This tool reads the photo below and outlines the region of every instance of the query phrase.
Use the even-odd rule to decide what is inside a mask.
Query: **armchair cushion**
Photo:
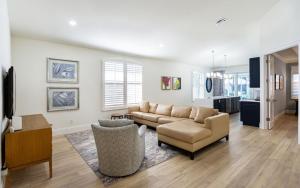
[[[134,121],[132,120],[122,119],[118,119],[120,120],[98,120],[98,121],[100,125],[100,126],[105,127],[120,127],[128,125],[134,124]]]

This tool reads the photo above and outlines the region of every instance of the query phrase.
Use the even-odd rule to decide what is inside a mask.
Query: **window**
[[[228,78],[224,78],[224,92],[225,96],[235,96],[235,75],[231,75],[233,74],[229,75],[228,74]]]
[[[204,98],[204,77],[203,73],[195,72],[192,73],[193,86],[192,89],[193,87],[192,96],[194,102],[195,100],[196,99]]]
[[[225,96],[239,96],[243,99],[247,99],[250,98],[251,94],[251,90],[249,86],[249,74],[247,73],[233,73],[235,74],[230,74],[229,73],[228,78],[224,78],[224,92]]]
[[[238,81],[237,86],[238,97],[239,95],[242,99],[249,98],[250,98],[250,93],[249,78],[249,74],[247,73],[243,73],[245,74],[238,74],[237,77]]]
[[[104,94],[104,109],[124,108],[131,104],[135,104],[139,103],[142,99],[142,66],[134,64],[117,61],[105,61],[103,64],[104,84],[103,82]]]
[[[299,82],[299,74],[292,74],[292,78],[291,89],[291,98],[294,99],[298,99],[299,91],[299,86],[298,88]]]

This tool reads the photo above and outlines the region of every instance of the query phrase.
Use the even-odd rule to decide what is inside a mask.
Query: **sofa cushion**
[[[172,108],[171,115],[172,117],[185,118],[189,118],[191,111],[192,108],[191,107],[177,106],[173,106]]]
[[[204,120],[207,118],[218,114],[218,110],[216,109],[204,107],[198,107],[197,112],[197,114],[194,120],[195,121],[200,123],[204,123]]]
[[[158,104],[154,103],[149,103],[149,112],[151,113],[155,113],[157,108]]]
[[[149,107],[150,109],[149,102],[148,101],[144,101],[140,103],[140,111],[143,112],[147,112],[145,113],[149,112]]]
[[[157,133],[163,135],[185,142],[193,144],[194,143],[201,140],[206,138],[212,135],[212,131],[210,129],[204,128],[199,124],[193,124],[183,123],[185,120],[181,121],[160,125],[157,128]]]
[[[191,110],[190,116],[189,117],[190,119],[194,119],[196,117],[197,113],[197,107],[193,106]]]
[[[158,104],[157,108],[155,113],[160,115],[164,115],[169,116],[171,115],[172,106],[174,105],[170,105]]]
[[[132,116],[139,118],[143,118],[143,114],[145,114],[145,112],[132,112],[132,114],[131,112]]]
[[[158,119],[162,116],[160,115],[149,113],[144,113],[142,116],[143,119],[154,122],[158,122]]]
[[[163,116],[159,118],[158,121],[159,124],[171,123],[172,122],[184,120],[184,118],[180,118],[167,116]]]

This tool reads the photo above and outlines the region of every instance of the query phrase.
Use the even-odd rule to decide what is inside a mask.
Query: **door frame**
[[[268,105],[266,101],[267,97],[267,86],[266,82],[267,68],[267,64],[265,63],[265,59],[264,59],[266,55],[271,54],[293,47],[298,46],[298,62],[300,59],[300,41],[298,40],[285,45],[279,46],[279,47],[263,51],[263,53],[259,56],[261,57],[260,68],[261,72],[260,73],[260,87],[261,85],[260,93],[260,97],[261,101],[260,110],[261,114],[259,115],[261,116],[260,123],[260,128],[263,129],[268,129],[268,124],[266,120],[267,109],[267,105]],[[300,144],[300,122],[298,118],[298,144]],[[298,70],[300,73],[300,66],[298,66]],[[300,99],[300,92],[298,98]],[[299,105],[298,107],[298,113],[299,111]],[[300,82],[299,84],[299,89],[300,87]]]

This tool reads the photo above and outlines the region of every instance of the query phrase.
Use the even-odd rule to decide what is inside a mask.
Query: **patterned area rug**
[[[83,131],[65,135],[69,141],[73,146],[88,165],[95,173],[101,180],[106,187],[122,178],[119,178],[106,176],[100,173],[98,169],[98,160],[96,148],[92,131],[91,130]],[[151,129],[147,129],[145,136],[145,158],[138,172],[149,168],[165,161],[172,158],[178,154],[179,152],[164,144],[160,147],[158,147],[157,142],[157,136],[155,131]]]

